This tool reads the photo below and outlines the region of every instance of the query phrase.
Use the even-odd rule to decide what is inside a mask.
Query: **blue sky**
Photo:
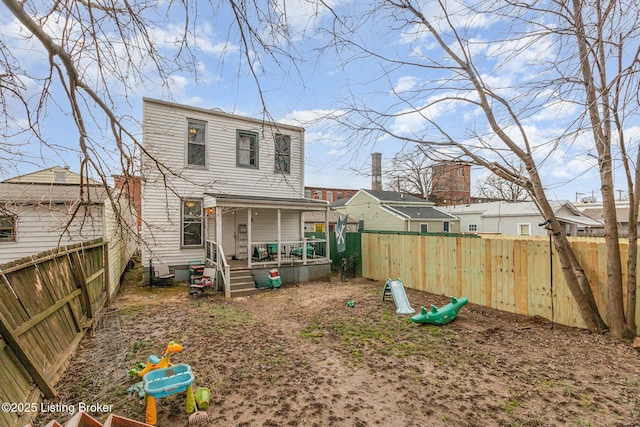
[[[389,136],[375,135],[355,141],[352,134],[325,117],[343,112],[350,102],[365,100],[367,104],[384,111],[401,112],[406,108],[391,93],[409,94],[433,85],[443,77],[439,74],[415,67],[400,67],[380,73],[388,65],[368,56],[326,49],[319,55],[318,50],[330,41],[327,34],[317,30],[332,23],[327,9],[317,9],[307,3],[287,0],[289,26],[297,35],[292,46],[300,59],[294,65],[279,57],[279,64],[259,51],[252,56],[269,112],[275,120],[301,125],[306,128],[305,183],[310,186],[349,188],[370,188],[370,156],[372,152],[382,152],[383,165],[406,145]],[[152,73],[145,81],[135,81],[127,92],[120,91],[117,112],[128,117],[131,129],[140,136],[137,120],[141,118],[142,96],[153,97],[206,108],[216,107],[228,112],[255,117],[262,117],[262,107],[255,82],[239,49],[237,33],[229,26],[230,16],[222,7],[214,19],[202,7],[198,22],[196,51],[198,79],[185,72],[172,72],[170,92],[162,87]],[[548,142],[561,133],[575,117],[575,107],[565,103],[550,103],[525,121],[529,138],[539,142],[540,171],[550,198],[576,200],[576,193],[598,196],[598,177],[591,148],[590,135],[578,135],[570,144],[552,147]],[[23,143],[23,152],[32,154],[31,161],[16,168],[0,169],[0,179],[54,165],[68,165],[74,170],[78,170],[77,137],[72,120],[64,113],[67,101],[49,104],[45,132],[50,144],[71,149],[51,150],[31,144],[21,135],[12,142]],[[514,61],[485,45],[477,51],[480,66],[485,67],[485,78],[509,96],[535,73],[533,64],[553,55],[553,46],[535,43]],[[407,27],[396,32],[386,28],[381,14],[381,21],[365,20],[358,35],[365,44],[381,54],[411,59],[432,53],[432,39]],[[18,53],[24,67],[39,68],[46,59],[37,45],[27,44],[18,38],[19,26],[5,12],[0,17],[0,34]],[[464,128],[484,132],[476,112],[462,105],[451,103],[444,108],[425,108],[429,115],[453,130]],[[388,121],[387,125],[396,132],[406,135],[420,135],[427,132],[422,115],[405,114]],[[460,14],[457,19],[478,40],[485,40],[502,24]],[[173,38],[182,18],[175,15],[173,23],[160,22],[153,33],[164,53],[173,53]],[[357,2],[337,1],[327,3],[337,10],[358,8]],[[106,163],[117,164],[116,152],[107,145],[102,155]],[[433,92],[425,90],[422,98],[414,101],[423,107]],[[629,128],[627,136],[638,137],[640,131],[638,126]],[[472,174],[472,180],[487,173],[477,167]],[[87,64],[87,71],[95,73],[95,65]],[[529,103],[544,102],[540,98]]]

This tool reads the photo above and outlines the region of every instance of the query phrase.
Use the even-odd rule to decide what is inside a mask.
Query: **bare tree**
[[[17,164],[29,162],[42,166],[45,156],[80,159],[81,184],[79,198],[87,200],[91,197],[87,187],[89,176],[103,183],[114,206],[118,206],[116,192],[111,191],[108,180],[113,173],[124,175],[125,181],[140,173],[139,159],[143,155],[153,158],[144,148],[138,136],[140,123],[131,116],[132,104],[138,104],[143,88],[152,88],[170,97],[176,76],[187,75],[190,79],[199,80],[200,43],[208,42],[201,37],[200,24],[214,16],[224,13],[230,16],[226,44],[222,49],[224,55],[232,51],[240,54],[239,69],[247,70],[253,77],[266,119],[271,119],[260,85],[261,59],[271,56],[278,63],[281,58],[292,59],[288,51],[289,30],[284,5],[276,0],[239,2],[229,0],[222,3],[190,1],[177,2],[90,0],[61,0],[52,2],[40,0],[2,0],[4,17],[12,17],[11,24],[0,33],[0,103],[3,114],[0,123],[0,171],[18,170]],[[75,148],[54,145],[41,129],[47,117],[53,110],[71,119],[73,128],[67,128],[68,138],[78,140]],[[165,180],[168,192],[173,192],[173,183],[187,178],[156,160],[154,165]],[[34,147],[32,156],[26,153],[26,144]]]
[[[513,202],[528,200],[528,195],[526,189],[514,182],[504,179],[497,175],[490,173],[479,179],[476,183],[476,192],[477,196],[488,199],[497,200],[503,200]],[[520,167],[520,172],[521,174],[525,173],[524,167]]]
[[[385,188],[389,190],[407,193],[422,198],[428,198],[432,188],[431,169],[431,163],[421,150],[421,147],[416,147],[410,150],[397,153],[391,160],[386,168],[385,175]]]
[[[590,284],[550,205],[542,172],[557,156],[583,144],[588,147],[581,155],[597,157],[606,214],[608,321],[613,335],[619,338],[635,334],[635,238],[629,238],[633,249],[628,262],[628,302],[626,314],[623,309],[622,279],[612,182],[613,174],[612,151],[617,140],[620,145],[615,154],[625,159],[630,194],[640,195],[637,189],[637,159],[625,154],[623,132],[638,112],[639,6],[636,2],[574,0],[570,2],[488,2],[437,1],[424,4],[411,0],[381,0],[365,11],[357,10],[352,17],[337,16],[332,25],[333,47],[354,62],[361,56],[375,57],[380,65],[377,76],[367,74],[365,82],[389,82],[391,95],[386,103],[367,102],[363,95],[346,101],[351,111],[341,117],[341,124],[353,131],[352,139],[365,138],[380,141],[384,136],[407,143],[422,144],[432,155],[466,160],[484,167],[501,179],[524,189],[549,222],[557,255],[564,277],[588,328],[594,332],[607,329],[594,298]],[[541,114],[553,117],[556,130],[543,135],[535,132],[535,122]],[[380,39],[372,40],[359,36],[361,28],[381,28]],[[412,86],[396,84],[398,77],[413,76]]]

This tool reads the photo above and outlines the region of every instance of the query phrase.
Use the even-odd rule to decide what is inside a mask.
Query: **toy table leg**
[[[146,423],[155,426],[157,423],[156,405],[155,401],[155,397],[150,395],[146,395]]]
[[[192,387],[192,385],[189,385],[186,392],[186,412],[188,415],[192,414],[195,410],[195,399]]]

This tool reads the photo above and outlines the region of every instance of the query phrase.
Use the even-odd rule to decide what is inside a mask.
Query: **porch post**
[[[247,254],[248,268],[252,268],[252,254],[251,250],[252,234],[252,210],[253,209],[249,208],[247,210],[248,214],[247,221]]]
[[[325,213],[325,239],[326,241],[325,245],[326,249],[325,249],[327,260],[330,260],[330,239],[329,222],[330,206],[327,206]],[[346,238],[346,228],[345,230],[345,240]]]
[[[281,239],[281,208],[278,208],[277,211],[277,264],[279,268],[281,264],[281,255],[282,249],[281,244],[282,246]]]
[[[217,246],[222,247],[222,207],[216,207],[215,216],[216,223],[215,228],[216,229],[215,234],[215,241]],[[220,251],[218,247],[216,247],[216,261],[218,268],[222,265],[222,260],[220,259],[221,255]]]
[[[301,252],[303,264],[307,265],[307,244],[306,239],[304,235],[304,211],[300,211],[300,235],[302,239],[302,252]]]

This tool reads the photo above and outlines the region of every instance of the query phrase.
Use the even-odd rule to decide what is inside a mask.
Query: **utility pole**
[[[581,192],[579,192],[574,193],[576,194],[576,199],[575,201],[577,204],[579,196],[586,194]]]

